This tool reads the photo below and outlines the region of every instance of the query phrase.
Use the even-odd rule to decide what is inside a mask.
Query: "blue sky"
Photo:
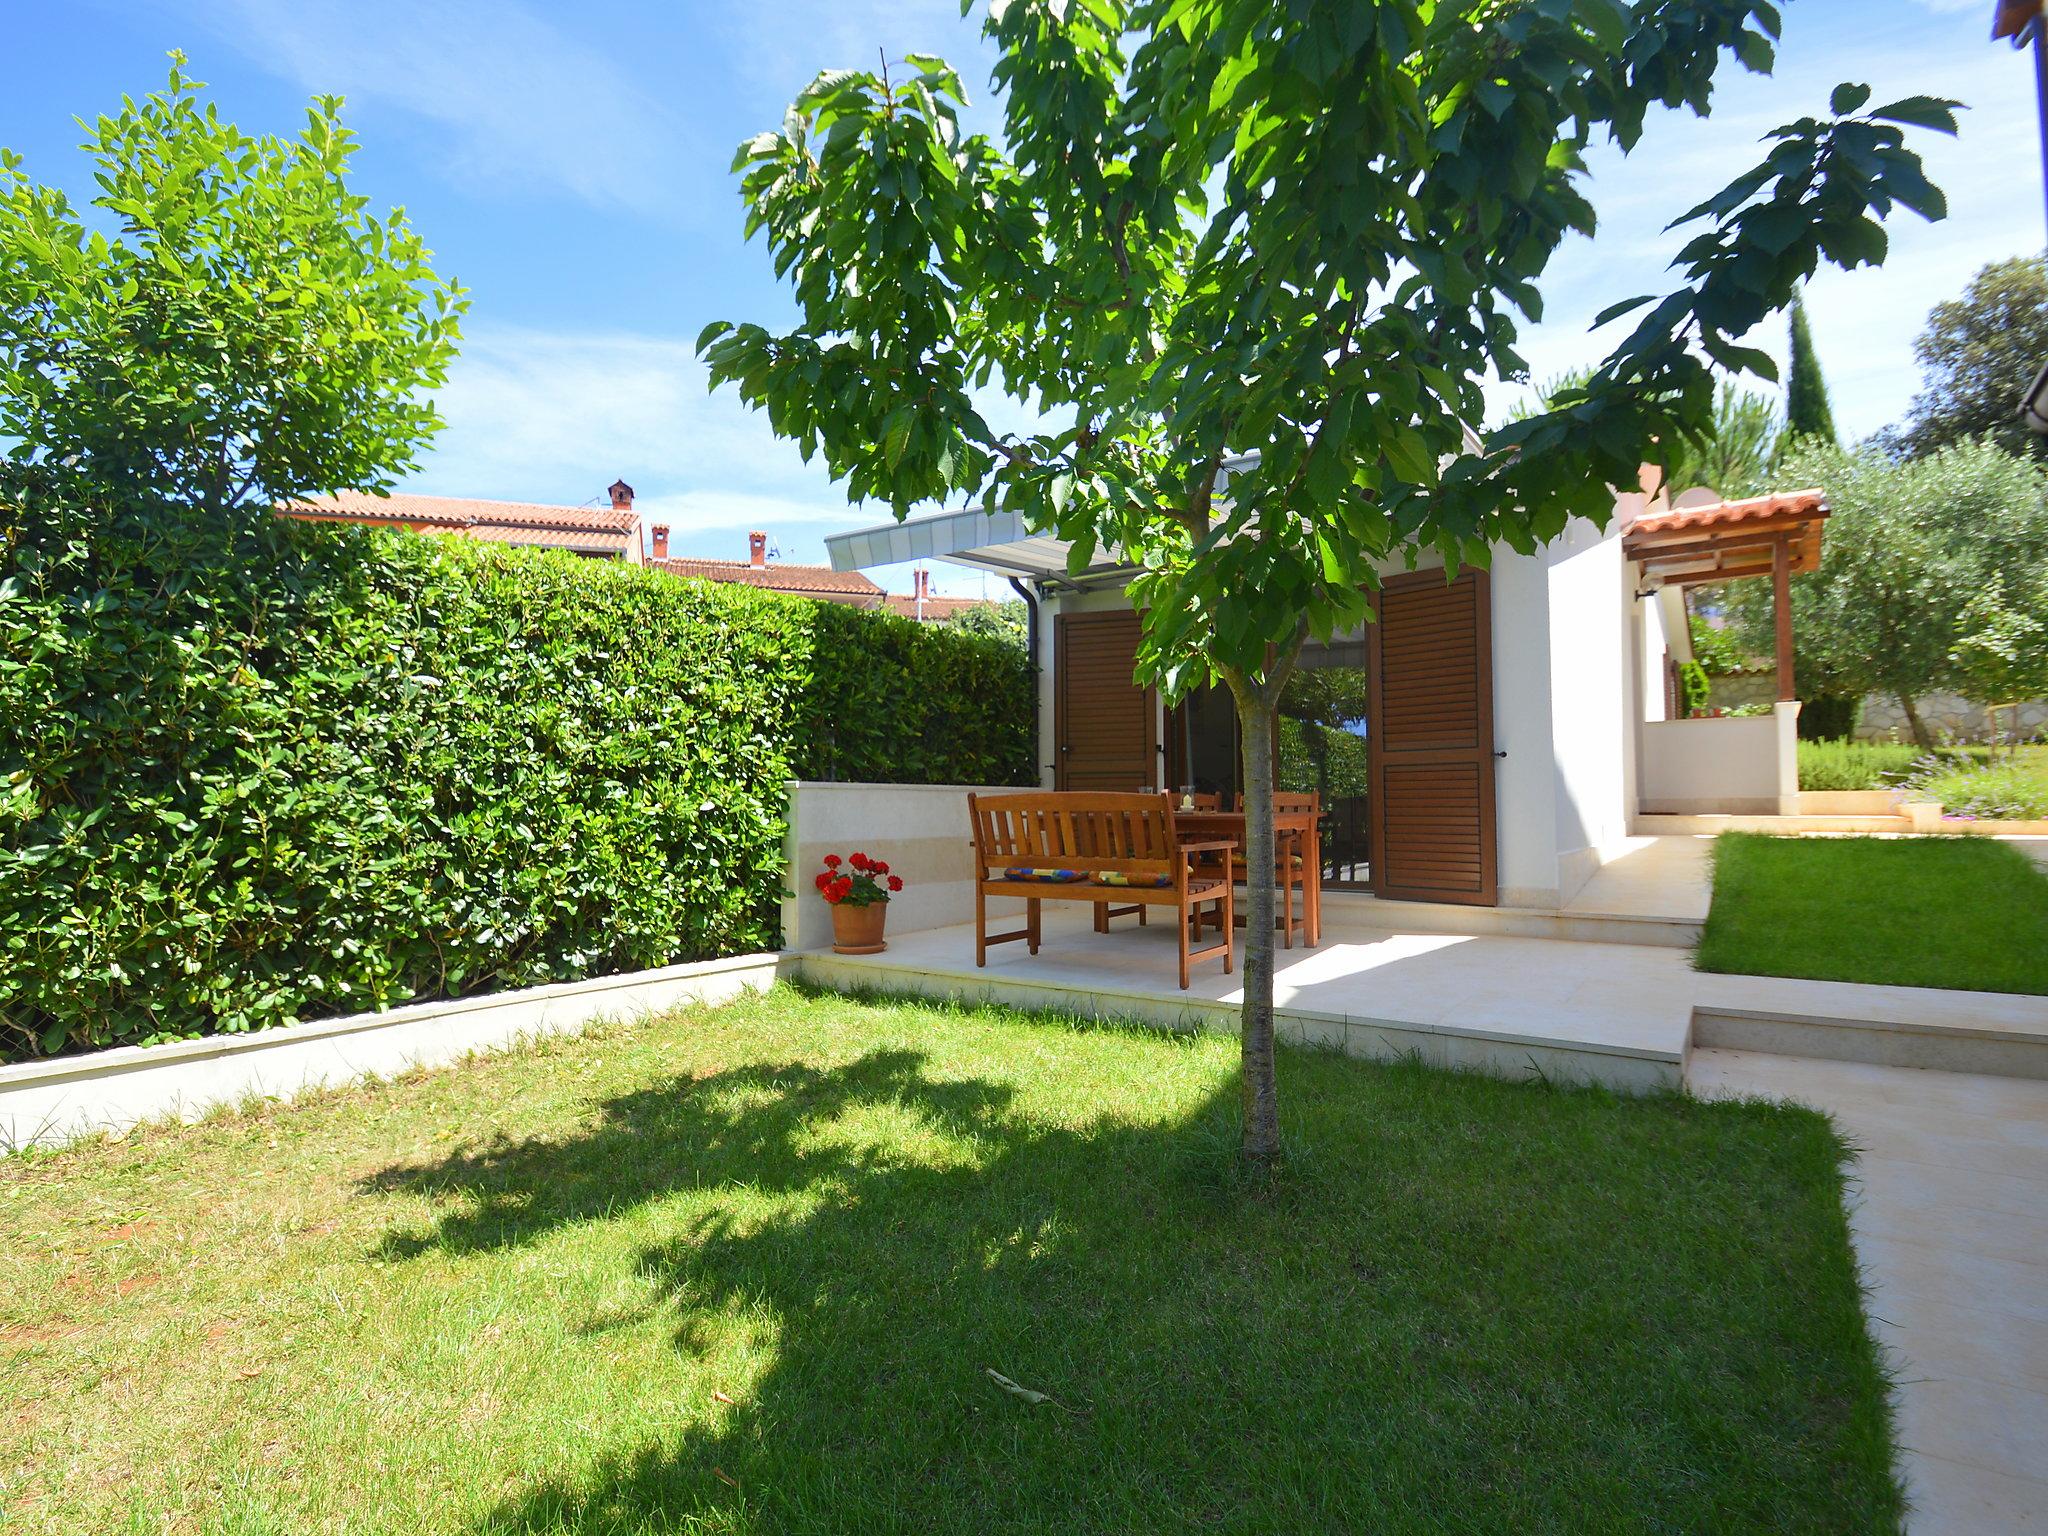
[[[161,85],[167,49],[182,48],[224,112],[248,131],[295,132],[311,93],[340,92],[363,142],[354,183],[378,205],[402,204],[474,301],[463,356],[441,400],[449,424],[410,490],[575,504],[595,500],[616,475],[636,485],[641,509],[670,521],[677,553],[743,559],[747,529],[765,527],[785,559],[821,559],[824,534],[885,519],[886,508],[857,508],[727,394],[707,395],[691,342],[710,318],[785,320],[790,310],[759,245],[746,247],[728,162],[737,141],[778,121],[784,104],[819,69],[927,50],[953,58],[973,88],[986,82],[986,55],[954,0],[771,0],[759,5],[586,0],[572,6],[501,0],[0,0],[0,34],[11,42],[0,98],[0,143],[24,153],[32,175],[84,195],[90,188],[74,122]],[[1954,295],[1982,262],[2041,247],[2045,222],[2029,60],[1988,40],[1990,0],[1793,0],[1776,75],[1761,79],[1729,67],[1711,119],[1658,119],[1631,157],[1597,153],[1591,195],[1602,217],[1597,239],[1570,243],[1547,281],[1548,317],[1526,348],[1538,377],[1598,356],[1608,337],[1586,331],[1591,315],[1611,300],[1668,286],[1661,270],[1680,241],[1661,226],[1756,159],[1758,136],[1777,123],[1821,108],[1837,80],[1868,81],[1880,101],[1909,93],[1947,94],[1969,103],[1961,139],[1923,141],[1933,178],[1950,193],[1951,219],[1933,227],[1901,212],[1883,271],[1822,275],[1808,294],[1818,344],[1844,431],[1860,436],[1900,416],[1916,386],[1911,344],[1932,302]],[[940,566],[940,591],[978,593],[980,578]],[[1754,340],[1783,356],[1776,324]]]

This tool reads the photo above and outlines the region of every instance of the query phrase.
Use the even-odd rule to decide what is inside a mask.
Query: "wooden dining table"
[[[1320,945],[1322,877],[1319,827],[1321,811],[1275,811],[1276,855],[1298,854],[1303,859],[1303,910],[1301,928],[1308,948]],[[1241,854],[1246,845],[1246,813],[1239,811],[1207,810],[1182,810],[1176,807],[1173,820],[1177,835],[1185,841],[1233,840]]]

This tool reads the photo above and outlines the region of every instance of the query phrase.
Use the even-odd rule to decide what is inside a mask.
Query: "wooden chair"
[[[1291,948],[1292,937],[1299,930],[1307,940],[1311,920],[1307,905],[1314,895],[1309,882],[1313,877],[1306,860],[1320,857],[1320,849],[1302,849],[1299,834],[1283,831],[1276,836],[1274,879],[1282,901],[1278,921],[1285,948]],[[1273,805],[1276,813],[1321,813],[1319,792],[1274,792]],[[1231,875],[1233,882],[1249,886],[1249,868],[1242,849],[1232,852]],[[1235,797],[1235,808],[1242,813],[1246,806],[1242,792]],[[1295,917],[1295,893],[1301,893],[1301,916]]]
[[[1179,985],[1188,989],[1190,961],[1220,955],[1226,974],[1233,970],[1233,887],[1226,875],[1205,873],[1196,866],[1202,855],[1229,851],[1230,839],[1181,843],[1175,831],[1173,798],[1165,793],[1027,793],[968,797],[976,861],[976,963],[985,967],[988,945],[1023,939],[1035,955],[1041,942],[1041,902],[1047,899],[1089,902],[1095,909],[1095,930],[1106,933],[1110,917],[1155,906],[1175,908],[1178,919]],[[998,935],[987,932],[986,901],[991,894],[1025,899],[1025,927]],[[1222,941],[1202,946],[1203,911],[1215,908]]]

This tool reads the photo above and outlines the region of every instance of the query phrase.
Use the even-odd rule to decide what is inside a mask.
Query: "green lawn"
[[[1971,836],[1908,839],[1783,837],[1725,833],[1715,841],[1713,903],[1696,958],[1701,970],[2048,995],[2048,875],[2015,848]]]
[[[0,1164],[0,1527],[9,1532],[369,1532],[1886,1531],[1898,1522],[1880,1371],[1863,1329],[1840,1198],[1842,1146],[1821,1116],[1793,1108],[1609,1095],[1284,1052],[1282,1097],[1296,1154],[1273,1189],[1232,1176],[1235,1043],[783,992],[387,1085]],[[1034,1405],[996,1387],[989,1367],[1054,1400]]]

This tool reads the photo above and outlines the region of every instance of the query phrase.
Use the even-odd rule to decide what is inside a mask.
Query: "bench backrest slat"
[[[1178,847],[1171,796],[1165,793],[1026,792],[1018,794],[968,797],[978,866],[983,877],[1003,866],[1072,867],[1136,874],[1167,873],[1174,869]]]

